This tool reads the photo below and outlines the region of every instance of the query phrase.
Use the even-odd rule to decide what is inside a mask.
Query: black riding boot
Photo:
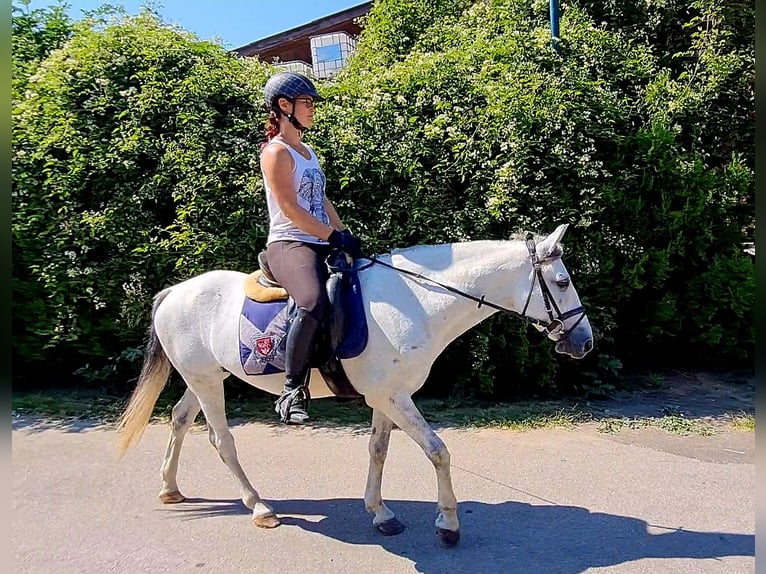
[[[308,420],[308,402],[310,397],[308,387],[311,347],[320,322],[310,312],[303,308],[298,308],[287,335],[285,355],[285,370],[286,378],[283,393],[275,403],[275,409],[283,423],[302,424]]]

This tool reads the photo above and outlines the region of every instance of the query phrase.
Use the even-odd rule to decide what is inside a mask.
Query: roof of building
[[[311,36],[340,31],[352,32],[358,34],[361,28],[355,21],[359,17],[366,15],[372,7],[372,2],[368,1],[339,12],[320,18],[305,24],[247,44],[232,51],[241,56],[258,56],[263,60],[267,60],[278,55],[277,51],[284,53],[289,53],[299,44],[303,44],[309,40]]]

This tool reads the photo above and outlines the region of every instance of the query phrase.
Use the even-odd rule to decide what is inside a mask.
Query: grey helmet
[[[294,72],[281,72],[269,78],[264,87],[264,99],[269,111],[277,108],[276,103],[277,97],[284,97],[291,101],[302,95],[306,95],[312,97],[315,101],[319,101],[323,100],[310,80],[304,75]]]

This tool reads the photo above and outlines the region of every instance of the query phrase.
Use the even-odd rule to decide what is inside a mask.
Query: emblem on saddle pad
[[[265,336],[255,340],[255,350],[258,356],[258,361],[270,361],[275,357],[277,346],[273,336]]]

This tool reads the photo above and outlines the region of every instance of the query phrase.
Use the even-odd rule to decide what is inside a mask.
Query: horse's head
[[[562,250],[560,241],[567,229],[568,224],[562,224],[555,231],[538,243],[529,235],[526,242],[529,251],[531,288],[528,292],[522,315],[540,331],[546,333],[549,339],[556,342],[555,351],[578,359],[584,357],[593,347],[593,336],[591,327],[570,276],[562,260]]]

